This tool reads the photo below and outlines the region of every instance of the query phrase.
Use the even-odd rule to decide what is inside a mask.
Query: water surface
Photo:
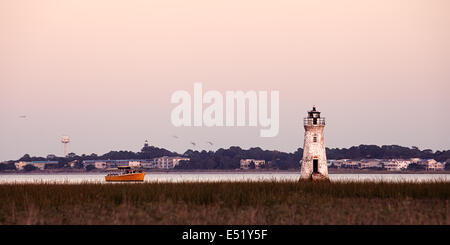
[[[297,181],[299,178],[299,172],[247,172],[243,173],[229,172],[147,172],[144,182],[200,182],[223,181]],[[0,183],[91,183],[106,183],[104,179],[105,173],[68,173],[24,174],[0,174]],[[450,174],[329,174],[331,182],[344,181],[349,181],[404,182],[442,181],[450,182]]]

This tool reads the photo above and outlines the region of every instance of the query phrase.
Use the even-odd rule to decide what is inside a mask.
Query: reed
[[[417,224],[450,224],[450,209],[449,205],[450,183],[440,181],[420,183],[408,182],[396,183],[374,182],[348,182],[318,183],[279,181],[258,182],[195,182],[173,183],[134,183],[116,184],[94,183],[72,184],[43,183],[21,184],[0,184],[0,224],[262,224]]]

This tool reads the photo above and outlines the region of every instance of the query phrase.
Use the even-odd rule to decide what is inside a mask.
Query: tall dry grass
[[[0,224],[446,224],[450,224],[450,211],[449,207],[450,183],[446,182],[412,183],[388,183],[354,182],[320,183],[278,182],[224,182],[196,183],[146,183],[112,184],[91,183],[81,184],[0,184]]]

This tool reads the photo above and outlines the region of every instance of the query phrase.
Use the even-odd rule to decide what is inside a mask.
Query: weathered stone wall
[[[313,171],[313,159],[318,158],[318,172],[322,175],[328,180],[328,171],[324,140],[324,125],[305,125],[304,146],[302,163],[301,170],[300,179],[311,179]],[[315,143],[314,141],[314,137],[318,137]]]

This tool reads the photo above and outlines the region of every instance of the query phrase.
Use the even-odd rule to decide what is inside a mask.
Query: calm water
[[[225,172],[219,173],[199,172],[201,173],[189,172],[165,173],[161,172],[155,173],[146,173],[145,182],[175,182],[198,181],[287,181],[297,181],[299,178],[299,173],[294,172],[272,173],[241,173]],[[99,173],[59,173],[57,174],[0,174],[0,183],[39,183],[43,182],[48,183],[83,183],[88,182],[101,183],[105,183],[104,178],[105,174]],[[397,182],[410,182],[435,181],[437,180],[450,182],[450,174],[330,174],[331,181],[374,181]]]

